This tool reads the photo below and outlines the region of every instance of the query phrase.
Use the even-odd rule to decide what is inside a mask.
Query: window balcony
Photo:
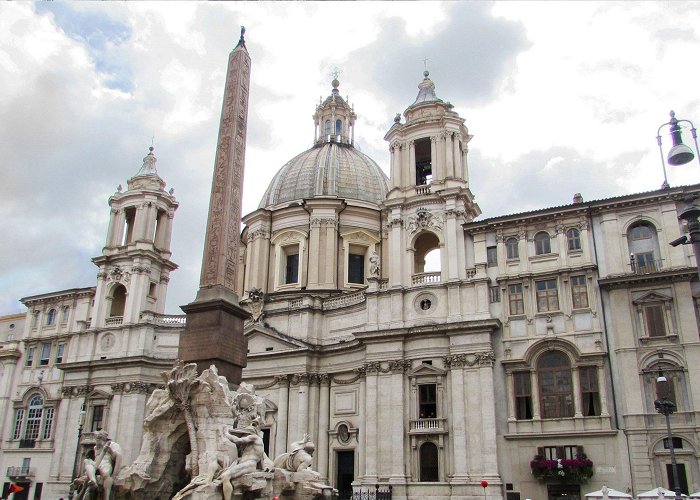
[[[639,262],[632,261],[630,264],[631,271],[633,274],[642,275],[654,273],[661,271],[663,268],[663,260],[649,260],[651,261]]]
[[[35,476],[35,468],[17,466],[7,467],[7,477],[11,479],[11,480],[15,480],[25,478],[31,478]]]
[[[106,318],[105,321],[105,326],[118,326],[123,324],[123,316],[111,316],[113,317]]]
[[[420,419],[410,420],[410,427],[409,434],[447,434],[447,419],[443,418],[422,418]]]
[[[414,285],[436,283],[441,283],[441,272],[433,272],[417,273],[412,276],[412,284]]]

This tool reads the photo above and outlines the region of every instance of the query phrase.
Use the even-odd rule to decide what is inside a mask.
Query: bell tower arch
[[[435,94],[435,84],[429,77],[429,72],[425,70],[423,79],[418,86],[419,92],[414,102],[402,114],[397,114],[391,127],[385,136],[390,149],[390,189],[384,204],[385,218],[389,235],[389,286],[410,286],[423,283],[426,279],[433,283],[464,279],[466,275],[466,259],[462,224],[471,221],[481,213],[469,188],[469,175],[467,162],[468,144],[472,138],[464,122],[450,103],[442,100]],[[425,253],[439,247],[441,272],[422,277]],[[425,237],[420,248],[414,247],[415,240],[425,229],[435,235],[435,240]]]
[[[169,274],[178,266],[170,260],[173,217],[179,204],[173,195],[173,189],[165,191],[166,184],[158,174],[156,166],[157,160],[151,147],[136,175],[127,181],[127,190],[123,191],[121,185],[109,199],[110,217],[105,246],[101,256],[91,259],[99,268],[94,310],[91,327],[139,322],[140,312],[147,310],[157,313],[164,313]]]

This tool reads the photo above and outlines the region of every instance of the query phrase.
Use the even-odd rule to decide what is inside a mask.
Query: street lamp
[[[86,412],[85,402],[83,403],[80,411],[79,416],[78,437],[75,454],[71,482],[69,489],[68,499],[72,500],[74,496],[74,482],[78,475],[79,460],[82,434],[85,420]]]
[[[672,473],[676,500],[681,500],[682,498],[680,487],[679,478],[671,430],[669,416],[676,411],[676,404],[669,399],[670,391],[669,382],[660,370],[657,380],[656,388],[657,392],[657,399],[653,402],[657,412],[665,416],[667,431],[668,447],[670,451],[672,466]]]
[[[695,145],[698,161],[700,162],[700,151],[698,147],[696,128],[690,120],[680,119],[676,119],[674,111],[670,111],[670,121],[659,126],[657,133],[657,142],[659,147],[664,177],[663,189],[669,188],[666,170],[666,162],[672,166],[682,165],[691,162],[696,156],[690,147],[682,143],[680,123],[689,123],[690,129]],[[668,126],[673,144],[665,160],[662,147],[661,130]]]

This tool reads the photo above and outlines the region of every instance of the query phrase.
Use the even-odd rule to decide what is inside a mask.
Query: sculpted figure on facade
[[[370,264],[369,273],[370,278],[380,278],[380,258],[376,252],[373,252],[369,259]]]

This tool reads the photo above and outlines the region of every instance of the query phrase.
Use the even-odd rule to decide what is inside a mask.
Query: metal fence
[[[352,500],[391,500],[392,496],[392,485],[378,485],[370,486],[353,487],[353,493]]]

